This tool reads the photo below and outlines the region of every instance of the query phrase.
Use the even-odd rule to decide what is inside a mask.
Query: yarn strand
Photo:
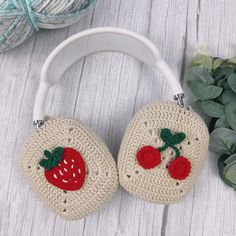
[[[19,45],[25,41],[30,38],[33,33],[41,28],[46,29],[55,29],[59,28],[66,27],[76,22],[85,14],[91,9],[95,6],[97,0],[0,0],[0,53],[11,49]]]
[[[37,31],[39,30],[39,28],[36,22],[36,20],[33,12],[31,8],[31,2],[30,4],[29,0],[18,0],[22,10],[24,11],[25,15],[30,23],[31,23],[32,27]]]

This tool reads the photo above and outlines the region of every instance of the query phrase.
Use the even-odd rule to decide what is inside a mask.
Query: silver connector
[[[178,105],[183,108],[184,106],[184,98],[183,100],[184,96],[184,93],[180,93],[182,94],[178,94],[174,95],[174,100],[176,100]]]
[[[40,128],[44,123],[44,120],[35,120],[34,122],[33,120],[33,125],[37,126],[36,127],[36,128]]]

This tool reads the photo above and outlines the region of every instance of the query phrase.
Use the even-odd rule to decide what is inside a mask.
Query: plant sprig
[[[236,56],[230,59],[224,59],[216,57],[211,57],[207,55],[198,54],[192,61],[186,71],[185,79],[193,94],[196,99],[196,105],[199,110],[211,118],[214,123],[210,131],[211,132],[210,139],[210,149],[215,152],[220,154],[224,158],[220,158],[218,164],[220,176],[224,181],[228,185],[235,188],[236,184],[236,108]]]

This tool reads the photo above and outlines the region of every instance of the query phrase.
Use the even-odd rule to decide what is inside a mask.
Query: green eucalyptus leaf
[[[214,71],[214,75],[215,79],[218,79],[223,77],[227,77],[233,73],[234,72],[233,68],[228,66],[223,66],[225,67],[219,67]]]
[[[229,63],[236,64],[236,56],[232,57],[232,58],[228,60]]]
[[[227,104],[225,108],[225,110],[226,118],[231,128],[236,131],[236,102],[232,102],[228,104]]]
[[[207,68],[207,69],[210,73],[212,69],[213,64],[212,66],[212,61],[211,57],[207,56],[209,55],[197,54],[196,57],[194,57],[189,66],[189,67],[200,66],[200,65],[206,68]]]
[[[233,154],[227,158],[224,162],[225,164],[229,164],[234,161],[236,161],[236,153],[234,154]]]
[[[232,90],[226,89],[228,90],[224,90],[222,94],[222,102],[225,106],[226,105],[231,102],[236,102],[236,95]]]
[[[230,155],[236,152],[236,132],[232,130],[225,128],[218,128],[214,130],[213,130],[211,134],[210,135],[210,143],[209,147],[212,151],[217,153]]]
[[[227,90],[231,89],[229,85],[228,84],[227,80],[223,83],[223,87],[226,91]]]
[[[219,79],[217,82],[217,86],[222,87],[227,80],[227,78],[221,78],[223,79]]]
[[[212,99],[217,97],[222,93],[223,89],[223,88],[212,85],[208,85],[203,83],[204,82],[198,81],[192,81],[189,85],[193,94],[197,99],[201,100],[205,100]]]
[[[224,116],[224,106],[221,104],[211,100],[207,100],[205,101],[197,101],[196,103],[205,114],[211,117],[219,118],[220,117]]]
[[[233,188],[234,188],[235,191],[236,189],[236,185],[235,185],[227,179],[225,178],[223,173],[224,171],[225,164],[224,163],[225,159],[229,156],[225,155],[222,155],[218,160],[218,164],[217,162],[218,166],[219,172],[220,177],[225,184]]]
[[[217,128],[225,127],[223,128],[229,128],[229,125],[227,121],[225,116],[223,116],[217,120],[215,124],[215,128],[214,126],[215,130]]]
[[[226,165],[224,168],[223,174],[225,178],[231,182],[231,183],[236,184],[236,160]]]
[[[218,68],[220,66],[221,66],[224,61],[223,59],[219,58],[218,58],[214,60],[213,64],[213,68],[214,70]]]
[[[227,83],[228,81],[228,84],[233,91],[234,92],[236,93],[236,74],[234,73],[232,73],[228,78]]]
[[[207,69],[202,66],[194,66],[196,67],[187,68],[185,75],[185,79],[189,85],[191,82],[192,81],[198,81],[200,80],[205,83],[209,84],[213,84],[214,82],[214,80],[211,75],[208,71]]]

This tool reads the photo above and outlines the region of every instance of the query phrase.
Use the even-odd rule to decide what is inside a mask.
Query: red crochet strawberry
[[[60,189],[72,191],[79,190],[82,186],[84,184],[86,172],[85,163],[80,153],[74,149],[68,147],[64,148],[58,147],[51,152],[47,150],[44,151],[44,155],[45,155],[47,159],[42,159],[39,163],[45,170],[44,174],[48,182],[56,187],[60,188]]]

